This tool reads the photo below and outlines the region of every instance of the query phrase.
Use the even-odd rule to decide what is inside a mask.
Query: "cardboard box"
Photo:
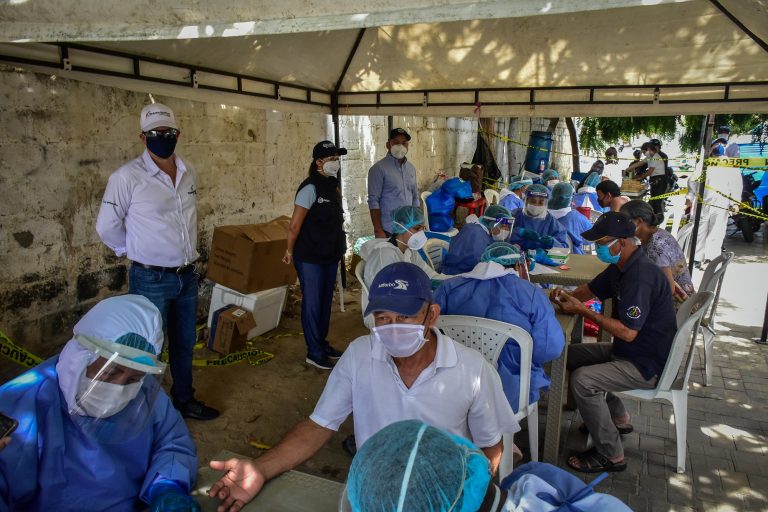
[[[235,306],[220,312],[215,321],[216,329],[212,344],[208,348],[225,355],[242,350],[243,350],[248,337],[248,332],[256,326],[256,323],[251,312],[239,307]]]
[[[287,235],[290,219],[284,216],[263,224],[235,225],[215,227],[212,242],[208,265],[207,276],[210,280],[242,293],[251,293],[296,283],[297,276],[293,265],[286,265],[281,261],[287,247]]]

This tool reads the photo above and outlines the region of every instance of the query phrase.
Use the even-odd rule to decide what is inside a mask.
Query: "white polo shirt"
[[[475,350],[465,347],[435,330],[437,337],[437,348],[434,362],[425,368],[410,388],[405,386],[391,356],[370,335],[361,337],[352,342],[334,368],[310,419],[319,425],[335,431],[354,410],[354,427],[357,447],[361,447],[367,439],[383,428],[400,420],[417,419],[435,427],[471,440],[480,448],[495,446],[501,439],[503,433],[516,433],[520,428],[503,390],[500,378],[496,370]]]
[[[176,156],[177,174],[175,186],[167,174],[158,168],[146,150],[141,156],[125,164],[110,176],[96,222],[96,229],[102,241],[119,256],[126,254],[130,260],[149,265],[172,267],[184,265],[198,259],[197,244],[196,180],[195,172]]]

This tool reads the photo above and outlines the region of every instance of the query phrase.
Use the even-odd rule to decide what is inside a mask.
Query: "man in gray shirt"
[[[388,151],[386,156],[371,167],[368,176],[368,204],[374,229],[374,233],[377,238],[387,238],[392,236],[392,213],[397,207],[409,205],[420,207],[420,200],[416,178],[416,169],[406,158],[409,142],[411,137],[403,128],[395,128],[390,131],[388,140],[386,144]]]

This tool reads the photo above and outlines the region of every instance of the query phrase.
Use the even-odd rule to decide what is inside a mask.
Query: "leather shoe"
[[[212,420],[216,418],[220,415],[219,411],[211,407],[206,406],[203,402],[193,399],[183,403],[174,402],[174,405],[183,417],[186,418],[204,421]]]

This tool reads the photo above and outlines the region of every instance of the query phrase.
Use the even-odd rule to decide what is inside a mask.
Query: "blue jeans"
[[[302,294],[301,320],[309,359],[321,360],[327,357],[326,350],[328,346],[327,337],[329,328],[334,288],[336,280],[339,262],[325,264],[307,263],[294,260],[294,264],[299,278]]]
[[[176,402],[182,403],[194,399],[194,390],[192,386],[192,363],[194,346],[196,341],[196,328],[198,277],[194,271],[178,274],[154,270],[131,265],[129,279],[129,293],[141,295],[150,300],[159,310],[162,316],[164,329],[168,338],[169,363],[173,382],[171,389],[171,395]]]

